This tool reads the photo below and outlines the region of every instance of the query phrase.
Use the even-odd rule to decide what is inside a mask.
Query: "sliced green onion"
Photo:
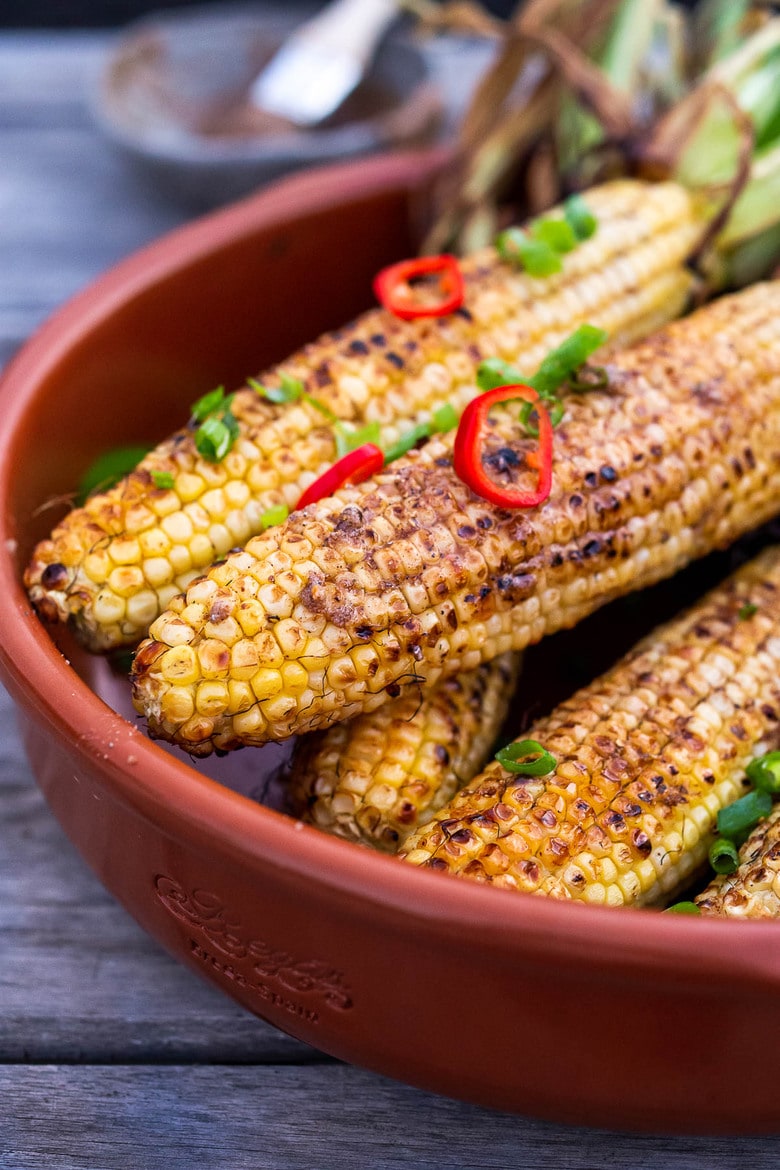
[[[264,398],[275,404],[286,404],[299,400],[304,391],[302,382],[283,372],[280,377],[280,385],[276,387],[268,387],[252,378],[247,379],[248,385]]]
[[[283,503],[271,507],[264,512],[260,519],[260,524],[263,531],[271,527],[276,526],[284,522],[289,515],[289,509],[287,505]]]
[[[691,901],[681,901],[671,905],[664,910],[663,913],[673,913],[697,915],[701,915],[701,909],[697,904]]]
[[[720,810],[718,814],[717,823],[718,832],[724,836],[734,839],[748,832],[764,817],[770,813],[772,806],[772,798],[769,792],[756,790],[750,792],[732,804]]]
[[[565,219],[558,219],[550,217],[537,220],[531,226],[531,233],[534,238],[546,244],[557,253],[566,253],[573,250],[578,245],[578,238],[572,225]]]
[[[205,419],[195,434],[195,446],[199,453],[209,462],[219,462],[228,452],[239,433],[237,423],[230,411],[226,411],[221,419],[213,415]]]
[[[167,471],[151,470],[151,477],[155,487],[162,489],[170,489],[174,487],[175,479],[173,474]]]
[[[730,839],[723,837],[718,837],[712,843],[709,849],[709,862],[715,872],[721,874],[733,873],[738,868],[739,862],[737,848]]]
[[[565,406],[561,400],[555,397],[544,397],[542,400],[548,411],[551,425],[554,429],[562,420],[565,413]],[[524,402],[520,410],[519,419],[528,434],[537,438],[539,433],[538,427],[530,420],[536,408],[534,403]]]
[[[592,366],[586,364],[572,374],[567,381],[568,390],[577,393],[582,393],[605,388],[609,385],[609,377],[605,368],[600,366]]]
[[[422,440],[430,437],[431,428],[429,423],[425,422],[417,425],[405,433],[394,443],[385,450],[385,464],[389,464],[406,454]]]
[[[772,794],[780,794],[780,751],[774,751],[766,754],[750,763],[745,770],[748,778],[758,790]]]
[[[559,254],[544,241],[533,238],[518,228],[508,228],[496,238],[496,247],[501,258],[522,268],[532,276],[542,277],[561,271],[562,265]]]
[[[224,387],[221,386],[205,394],[194,403],[191,407],[191,415],[194,420],[198,422],[203,422],[209,415],[223,407],[225,400],[225,394]]]
[[[360,428],[350,429],[338,420],[334,425],[337,453],[339,458],[367,443],[372,443],[379,446],[381,437],[381,429],[378,421],[373,421]]]
[[[433,433],[446,433],[454,429],[459,424],[459,415],[455,408],[450,403],[446,403],[433,412],[431,421]]]
[[[738,620],[746,620],[753,616],[758,610],[758,606],[754,603],[748,602],[741,606],[738,612]]]
[[[341,424],[338,416],[326,405],[308,393],[303,393],[301,397],[306,402],[324,416],[331,424],[336,425]]]
[[[537,776],[546,775],[553,771],[556,766],[556,759],[541,744],[534,740],[525,740],[512,743],[498,751],[494,757],[506,770],[513,773]]]
[[[561,385],[568,380],[607,339],[606,331],[585,322],[543,360],[537,371],[526,383],[534,389],[544,398],[554,395]]]
[[[525,377],[515,367],[499,358],[494,357],[483,360],[478,367],[476,377],[476,383],[479,390],[484,392],[502,386],[525,382]]]
[[[75,501],[78,506],[82,505],[89,495],[98,490],[107,490],[132,471],[151,449],[151,445],[129,445],[111,449],[97,457],[85,472],[81,480]]]
[[[564,202],[564,215],[578,241],[585,240],[593,236],[597,230],[598,220],[580,194],[573,194]]]

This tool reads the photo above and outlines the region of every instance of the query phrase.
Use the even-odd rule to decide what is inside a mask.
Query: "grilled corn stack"
[[[302,819],[336,835],[391,852],[419,825],[424,824],[483,766],[507,713],[519,662],[518,655],[506,654],[476,669],[445,679],[429,693],[409,693],[369,714],[299,740],[291,765],[290,798],[292,812]]]
[[[350,326],[307,347],[260,380],[276,387],[283,373],[300,381],[311,396],[342,420],[358,427],[375,420],[382,425],[382,443],[388,445],[446,401],[460,411],[475,393],[475,369],[482,358],[497,356],[516,362],[530,375],[550,350],[585,320],[603,327],[616,343],[642,336],[682,311],[692,280],[683,263],[703,228],[695,202],[683,188],[670,183],[654,186],[626,180],[591,190],[587,201],[598,219],[596,235],[565,256],[562,274],[535,279],[500,261],[492,248],[463,261],[466,290],[465,308],[445,318],[402,321],[381,308],[367,313]],[[333,427],[309,401],[274,407],[246,388],[236,395],[233,408],[241,433],[229,454],[216,465],[198,455],[191,429],[185,429],[152,451],[128,478],[70,513],[35,551],[26,575],[26,586],[40,614],[50,620],[69,621],[82,643],[97,651],[138,642],[153,620],[204,568],[261,531],[264,512],[281,502],[293,509],[305,488],[337,458]],[[173,475],[173,488],[155,488],[154,472]]]
[[[734,873],[717,876],[695,900],[703,915],[722,916],[751,919],[780,918],[780,805],[766,819],[757,825],[739,851],[739,867]]]
[[[653,904],[674,895],[706,858],[719,810],[745,792],[745,766],[779,741],[780,708],[780,549],[772,549],[756,559],[682,617],[658,629],[615,667],[526,732],[555,758],[555,770],[544,776],[513,775],[495,761],[436,815],[435,820],[411,836],[401,851],[406,861],[511,889],[604,905]],[[744,616],[755,605],[754,616]]]
[[[465,670],[576,622],[609,599],[670,575],[694,557],[730,541],[780,508],[780,283],[771,283],[717,302],[617,356],[608,368],[609,388],[567,398],[567,414],[555,437],[552,494],[538,509],[502,510],[473,495],[452,471],[452,436],[444,436],[365,483],[296,513],[211,570],[155,622],[134,663],[134,699],[154,734],[178,742],[196,755],[316,729],[375,708],[410,684],[434,685],[443,675]],[[483,456],[510,487],[518,482],[529,445],[514,414],[497,415]]]

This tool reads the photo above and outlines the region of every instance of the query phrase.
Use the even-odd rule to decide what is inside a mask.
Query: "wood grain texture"
[[[644,1170],[650,1161],[669,1170],[767,1170],[780,1164],[780,1140],[711,1140],[633,1137],[533,1122],[448,1101],[325,1059],[250,1015],[168,958],[105,892],[64,838],[35,787],[18,738],[9,697],[0,692],[0,1170],[222,1170],[349,1170],[356,1168],[434,1170],[527,1167],[537,1170]],[[109,41],[105,34],[0,34],[0,365],[53,308],[117,259],[185,219],[185,213],[156,195],[108,148],[88,117],[84,93]]]
[[[33,1067],[0,1071],[0,1091],[9,1120],[0,1135],[0,1165],[5,1170],[128,1170],[167,1170],[182,1165],[192,1170],[406,1170],[617,1170],[645,1170],[649,1166],[680,1170],[777,1170],[780,1144],[774,1140],[677,1138],[627,1135],[562,1127],[485,1110],[426,1094],[350,1067],[252,1068]],[[46,1123],[42,1125],[38,1107],[46,1104]]]

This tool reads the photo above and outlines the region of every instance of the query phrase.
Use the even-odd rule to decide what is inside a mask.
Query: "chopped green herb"
[[[701,909],[697,904],[691,901],[681,901],[671,905],[664,910],[663,913],[673,913],[697,915],[701,915]]]
[[[723,837],[717,837],[712,843],[709,849],[709,862],[715,872],[721,874],[733,873],[738,868],[739,862],[737,848],[730,839]]]
[[[224,387],[221,386],[205,394],[191,406],[191,414],[193,419],[198,422],[202,422],[211,414],[223,407],[225,400],[225,394]]]
[[[151,475],[154,486],[161,489],[170,489],[174,487],[175,480],[174,475],[170,472],[156,470],[152,470]]]
[[[260,519],[260,524],[263,531],[271,527],[276,526],[284,522],[289,515],[289,509],[286,504],[279,504],[271,507],[264,512]]]
[[[476,377],[476,384],[480,391],[487,391],[501,386],[527,382],[524,376],[515,367],[499,358],[494,357],[483,360],[478,367]]]
[[[738,612],[738,620],[746,620],[753,616],[758,610],[758,606],[754,603],[749,602],[742,605]]]
[[[719,811],[717,819],[718,832],[725,837],[736,839],[747,833],[764,817],[770,813],[772,806],[772,798],[770,792],[754,790]]]
[[[566,253],[573,250],[578,244],[578,238],[571,224],[565,219],[558,219],[550,217],[537,220],[531,226],[531,232],[533,237],[552,248],[556,253]]]
[[[570,391],[580,393],[606,388],[609,384],[609,377],[607,371],[604,367],[585,364],[568,378],[567,386]]]
[[[337,415],[325,404],[307,393],[304,393],[301,398],[326,418],[331,424],[336,425],[340,423]]]
[[[512,773],[539,776],[548,774],[556,768],[556,759],[541,744],[534,740],[524,740],[509,744],[496,753],[495,758],[506,770]]]
[[[265,386],[252,378],[247,379],[247,384],[259,394],[274,404],[286,404],[299,400],[303,394],[303,384],[298,380],[283,372],[280,377],[280,385],[276,387]]]
[[[585,240],[593,236],[597,230],[598,222],[596,217],[589,208],[582,196],[578,194],[573,194],[564,202],[564,216],[579,241]]]
[[[772,794],[780,794],[780,751],[773,751],[766,754],[750,763],[745,770],[748,778],[758,790]]]
[[[510,228],[499,234],[496,240],[496,246],[501,258],[521,267],[531,276],[542,277],[561,271],[562,265],[559,254],[546,242],[533,238],[519,228]]]
[[[431,421],[418,423],[408,431],[401,435],[399,439],[385,450],[385,465],[391,463],[409,452],[421,441],[430,437],[436,433],[445,433],[452,430],[458,425],[459,417],[457,412],[451,404],[446,403],[432,413]]]
[[[207,417],[198,429],[195,435],[195,446],[199,453],[209,462],[219,462],[228,452],[239,433],[238,424],[231,412],[226,410],[221,419],[214,415]]]
[[[381,437],[381,429],[378,421],[373,421],[360,428],[350,429],[338,420],[334,425],[337,454],[339,458],[367,443],[372,443],[379,446]]]
[[[97,457],[84,474],[80,483],[75,502],[81,507],[88,496],[98,490],[103,491],[107,490],[132,471],[151,449],[151,445],[130,445],[111,449]]]
[[[431,423],[432,423],[432,433],[446,433],[457,427],[459,420],[458,413],[450,403],[446,403],[433,412]]]
[[[431,434],[430,423],[424,422],[418,424],[402,435],[395,443],[390,445],[385,451],[385,465],[393,462],[413,449],[421,440],[429,438]]]
[[[551,425],[554,429],[561,422],[565,414],[565,405],[557,397],[542,397],[542,401],[548,411]],[[539,432],[538,428],[531,420],[536,408],[534,403],[525,402],[520,410],[519,419],[528,434],[534,437],[538,436]]]
[[[604,330],[585,322],[545,358],[534,375],[527,382],[542,398],[552,396],[568,380],[607,339],[607,335]]]

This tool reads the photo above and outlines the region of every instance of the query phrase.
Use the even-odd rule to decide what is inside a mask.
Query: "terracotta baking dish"
[[[0,404],[0,586],[6,599],[0,658],[3,680],[14,695],[32,767],[56,816],[105,885],[170,952],[257,1014],[327,1052],[426,1088],[488,1105],[572,1122],[662,1131],[760,1132],[780,1130],[780,1050],[771,1039],[780,1031],[780,930],[772,927],[555,904],[422,872],[305,827],[257,800],[275,790],[264,782],[280,760],[278,749],[197,765],[150,742],[129,710],[124,683],[106,667],[66,648],[70,663],[32,613],[19,582],[28,551],[58,515],[50,501],[71,490],[94,455],[113,445],[161,436],[179,423],[193,398],[217,383],[233,384],[370,304],[370,278],[379,266],[412,251],[429,183],[443,159],[431,153],[383,158],[297,177],[169,236],[120,265],[61,310],[22,351],[4,376]]]

